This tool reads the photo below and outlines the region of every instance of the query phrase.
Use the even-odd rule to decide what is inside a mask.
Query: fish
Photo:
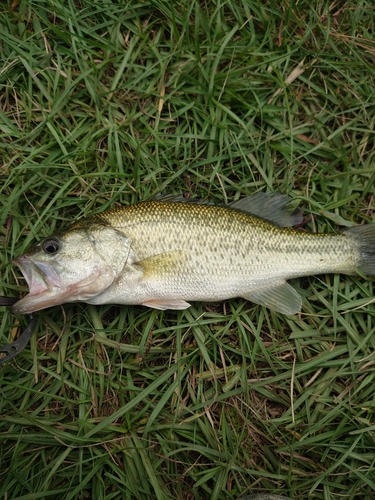
[[[140,305],[162,310],[182,310],[188,308],[192,301],[217,302],[240,297],[285,315],[292,315],[301,311],[302,297],[287,281],[294,278],[325,273],[333,273],[375,275],[375,224],[358,225],[337,233],[311,233],[293,228],[303,221],[302,211],[293,208],[293,200],[288,196],[276,192],[266,193],[260,192],[223,206],[200,202],[188,202],[182,198],[167,197],[114,208],[73,222],[64,230],[44,239],[13,262],[20,270],[28,284],[29,292],[11,307],[15,314],[27,314],[53,306],[71,302],[84,302],[90,304]]]

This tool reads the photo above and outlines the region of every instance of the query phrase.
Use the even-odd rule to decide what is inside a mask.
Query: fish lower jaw
[[[60,304],[64,301],[61,296],[60,290],[53,290],[45,288],[37,292],[34,287],[31,291],[14,304],[11,309],[12,313],[17,314],[29,314],[37,311],[43,309],[56,305]]]
[[[89,302],[91,298],[96,297],[99,293],[95,290],[87,289],[87,282],[80,287],[78,284],[63,286],[45,286],[39,282],[36,287],[33,283],[28,294],[27,294],[12,306],[11,311],[15,314],[28,314],[51,307],[66,303],[77,302]]]

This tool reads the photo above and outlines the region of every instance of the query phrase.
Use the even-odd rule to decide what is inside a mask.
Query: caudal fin
[[[351,237],[356,240],[359,246],[360,252],[360,261],[358,267],[360,271],[369,276],[375,276],[375,223],[361,226],[356,226],[346,230],[345,234]]]

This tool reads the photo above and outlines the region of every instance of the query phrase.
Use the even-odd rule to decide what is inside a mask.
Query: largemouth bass
[[[293,278],[322,273],[336,273],[353,274],[358,270],[367,275],[375,275],[375,224],[353,227],[338,234],[314,234],[296,230],[291,227],[301,222],[301,212],[290,213],[290,198],[276,193],[259,193],[227,206],[187,203],[180,199],[173,201],[149,201],[110,210],[75,222],[63,232],[46,238],[24,255],[13,261],[21,270],[29,286],[29,293],[13,306],[14,313],[29,313],[63,303],[81,301],[92,304],[137,304],[159,309],[184,309],[190,306],[189,301],[220,301],[236,297],[241,297],[289,316],[301,310],[302,298],[286,280]]]

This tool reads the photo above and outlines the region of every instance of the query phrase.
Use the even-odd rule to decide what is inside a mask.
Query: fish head
[[[129,255],[131,242],[126,236],[119,231],[109,226],[96,224],[84,226],[79,226],[60,234],[48,237],[32,248],[25,254],[12,261],[21,271],[29,287],[29,293],[12,306],[12,312],[19,314],[25,314],[68,302],[86,301],[105,291],[118,277],[126,263]]]

